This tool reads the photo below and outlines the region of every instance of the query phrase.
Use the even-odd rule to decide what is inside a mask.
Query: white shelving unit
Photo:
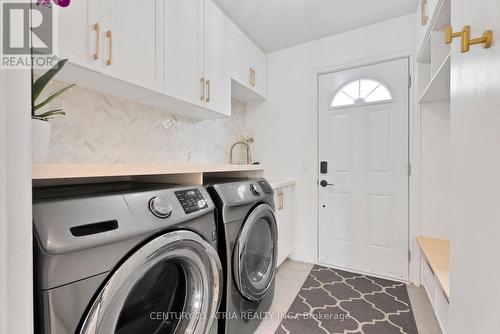
[[[421,139],[420,138],[421,180],[421,206],[420,210],[421,240],[440,240],[444,243],[449,242],[451,229],[449,216],[450,210],[450,181],[449,177],[450,163],[450,74],[451,64],[450,45],[445,43],[445,28],[451,25],[451,0],[429,0],[421,2],[420,6],[428,5],[429,15],[428,20],[419,19],[417,27],[421,43],[417,48],[416,79],[416,95],[419,103]],[[449,305],[450,291],[441,287],[439,278],[429,265],[424,249],[421,247],[422,251],[421,268],[421,282],[425,287],[439,323],[444,334],[448,333]]]
[[[432,100],[422,99],[428,94],[435,94],[428,89],[434,90],[434,87],[437,89],[444,88],[434,84],[438,83],[442,84],[447,82],[442,82],[445,77],[450,77],[450,45],[445,44],[445,28],[451,24],[451,0],[440,0],[435,12],[426,31],[425,36],[417,57],[418,77],[418,96],[421,96],[420,103],[425,102],[443,101],[448,99]],[[442,80],[438,82],[433,82],[436,80]],[[448,82],[448,89],[449,87],[449,79]]]
[[[451,57],[449,53],[437,69],[424,90],[419,100],[419,103],[423,103],[443,101],[450,101],[450,59]]]

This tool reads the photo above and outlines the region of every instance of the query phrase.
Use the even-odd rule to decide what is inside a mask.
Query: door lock
[[[328,183],[326,180],[321,180],[320,183],[321,186],[324,187],[331,186],[335,186],[335,184]]]

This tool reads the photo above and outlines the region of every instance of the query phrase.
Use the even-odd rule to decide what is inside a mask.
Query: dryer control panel
[[[174,192],[181,205],[183,209],[186,214],[192,213],[207,208],[208,206],[207,202],[202,194],[199,189],[189,189],[185,190],[177,191]]]

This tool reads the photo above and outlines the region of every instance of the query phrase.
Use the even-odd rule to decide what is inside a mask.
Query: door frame
[[[409,255],[410,259],[408,263],[408,281],[420,286],[420,252],[415,238],[419,235],[420,229],[420,195],[421,190],[420,163],[421,155],[420,151],[421,133],[421,121],[417,106],[417,100],[415,97],[415,66],[414,62],[415,58],[414,50],[403,50],[398,52],[381,55],[377,57],[362,58],[345,63],[329,65],[313,69],[314,106],[316,121],[316,150],[314,159],[315,163],[316,192],[316,197],[315,201],[316,209],[316,237],[315,262],[319,264],[319,189],[319,147],[320,143],[319,122],[319,79],[320,75],[339,72],[352,69],[403,59],[407,59],[409,72],[411,78],[408,99],[408,161],[411,165],[411,172],[408,178],[408,241]],[[376,274],[368,273],[372,276],[377,276]]]

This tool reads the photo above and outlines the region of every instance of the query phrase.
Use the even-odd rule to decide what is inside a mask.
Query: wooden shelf
[[[32,166],[32,179],[34,185],[53,185],[70,183],[93,182],[106,182],[118,180],[133,180],[153,182],[183,183],[202,184],[204,175],[231,176],[248,176],[252,177],[259,176],[263,170],[263,165],[183,165],[139,164],[36,164]]]
[[[419,99],[419,103],[424,103],[442,101],[450,101],[450,72],[451,56],[452,55],[448,54],[439,68],[435,74],[432,78]]]
[[[282,179],[278,180],[268,180],[270,184],[273,189],[277,189],[291,186],[295,186],[296,182],[295,180],[291,179]]]
[[[436,278],[439,283],[441,288],[449,301],[450,291],[450,271],[449,267],[450,263],[450,252],[449,248],[450,244],[448,240],[421,237],[417,237],[417,241],[421,249],[423,254],[434,273]]]

